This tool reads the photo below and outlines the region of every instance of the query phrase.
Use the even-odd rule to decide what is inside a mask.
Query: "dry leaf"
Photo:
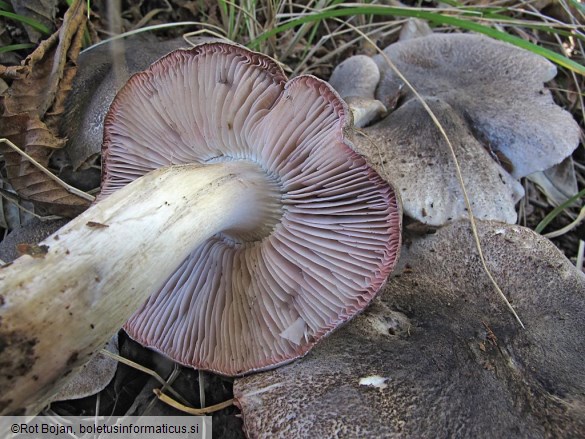
[[[27,221],[34,217],[26,211],[34,208],[29,203],[23,202],[13,193],[12,188],[6,181],[0,179],[0,228],[7,230],[12,230],[19,227]]]
[[[52,151],[62,147],[66,140],[58,136],[58,120],[63,111],[63,104],[76,71],[76,60],[79,53],[86,19],[84,3],[78,0],[67,11],[61,29],[46,40],[26,59],[23,68],[19,70],[4,70],[7,76],[16,77],[2,99],[3,113],[0,117],[0,132],[42,165],[46,167]],[[0,150],[4,155],[8,179],[18,194],[23,198],[32,201],[41,213],[51,213],[66,216],[73,216],[84,210],[89,202],[70,193],[64,188],[48,177],[17,152],[4,146],[0,146]]]
[[[25,66],[8,66],[0,65],[0,77],[4,78],[5,79],[15,79],[27,72],[27,70]]]
[[[32,19],[42,24],[51,29],[54,29],[54,23],[57,10],[58,2],[57,0],[11,0],[11,3],[14,10],[18,14]],[[39,41],[42,35],[40,32],[29,26],[25,25],[25,28],[31,42],[35,43]]]

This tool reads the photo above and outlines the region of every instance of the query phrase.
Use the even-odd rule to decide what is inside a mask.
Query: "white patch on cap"
[[[389,379],[385,378],[378,375],[371,375],[373,376],[363,377],[365,378],[360,378],[359,383],[360,385],[371,386],[376,387],[380,389],[385,389],[388,385],[384,383]]]
[[[300,317],[287,328],[279,334],[282,337],[298,345],[299,345],[302,338],[304,337],[305,333],[306,324],[304,320]]]

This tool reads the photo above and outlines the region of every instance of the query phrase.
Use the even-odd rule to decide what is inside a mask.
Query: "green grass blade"
[[[551,222],[564,210],[576,201],[585,196],[585,189],[580,191],[580,192],[568,199],[563,203],[557,207],[553,209],[550,213],[546,215],[540,223],[539,223],[535,229],[535,232],[540,234],[548,225]]]
[[[455,1],[448,4],[458,9],[458,13],[464,16],[480,19],[496,21],[497,23],[512,26],[518,26],[524,28],[539,30],[546,33],[561,35],[565,37],[573,37],[585,41],[585,37],[579,32],[575,32],[570,30],[560,29],[550,25],[546,21],[541,23],[528,19],[523,20],[514,18],[504,14],[510,10],[504,7],[479,7],[462,5]]]
[[[30,43],[19,43],[21,44],[16,44],[8,45],[1,47],[0,48],[0,53],[4,53],[9,52],[26,49],[34,48],[35,46],[34,44]]]
[[[187,21],[185,22],[179,22],[159,24],[147,26],[122,33],[101,41],[93,45],[83,49],[81,53],[87,52],[100,46],[116,40],[122,39],[130,36],[146,32],[155,31],[171,28],[190,26],[197,26],[201,27],[205,26],[205,23],[194,21]]]
[[[569,0],[572,6],[579,10],[580,10],[581,13],[585,13],[585,5],[582,4],[575,0]]]
[[[42,33],[46,35],[51,33],[50,29],[46,26],[38,22],[37,21],[21,15],[6,11],[0,10],[0,17],[3,17],[18,21],[28,25]]]
[[[0,10],[8,11],[12,11],[12,8],[10,4],[3,1],[0,1]]]
[[[221,13],[223,25],[229,40],[235,40],[235,36],[237,35],[236,22],[236,5],[230,0],[218,0],[218,4]]]
[[[553,51],[539,46],[512,35],[472,21],[419,9],[389,7],[379,6],[361,6],[359,7],[338,7],[307,15],[294,19],[263,33],[248,44],[252,48],[258,48],[260,43],[271,37],[294,27],[310,22],[320,21],[332,18],[359,15],[397,16],[423,19],[438,24],[444,24],[484,34],[495,39],[506,42],[525,49],[544,57],[559,65],[585,76],[585,66]]]

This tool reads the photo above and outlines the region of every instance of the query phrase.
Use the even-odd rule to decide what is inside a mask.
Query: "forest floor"
[[[89,26],[83,30],[82,45],[86,47],[117,34],[152,26],[151,33],[159,39],[176,38],[190,31],[200,35],[225,37],[244,45],[259,43],[253,47],[277,59],[291,76],[308,73],[327,80],[335,66],[349,56],[359,53],[373,55],[376,49],[359,34],[365,32],[378,47],[383,48],[395,41],[407,17],[365,13],[341,17],[326,17],[288,29],[280,28],[287,20],[334,7],[340,2],[332,0],[312,0],[303,2],[256,0],[234,3],[206,0],[189,1],[173,0],[123,0],[119,1],[90,1]],[[585,37],[585,8],[580,1],[524,1],[398,2],[380,2],[389,5],[417,10],[421,6],[436,14],[442,13],[482,23],[552,50],[583,65]],[[106,414],[177,414],[181,412],[160,402],[152,392],[160,385],[157,379],[129,364],[120,364],[112,382],[97,395],[78,400],[53,403],[46,413],[79,415]],[[0,65],[15,68],[43,41],[61,26],[67,7],[66,1],[16,1],[9,3],[0,0],[0,9],[27,16],[42,26],[25,27],[20,20],[0,15]],[[206,406],[232,399],[232,379],[179,366],[158,354],[142,347],[120,332],[119,355],[157,373],[185,399],[185,404],[195,408],[201,405],[199,382],[203,380]],[[573,263],[582,265],[585,222],[569,227],[580,214],[585,198],[582,194],[570,205],[560,210],[541,233],[568,229],[551,239]],[[584,120],[583,91],[585,76],[560,65],[557,77],[547,85],[552,91],[556,103],[571,113],[583,130]],[[11,187],[6,175],[5,162],[0,155],[0,241],[13,229],[20,227],[32,215],[19,207],[35,208],[21,199],[27,197]],[[518,203],[519,224],[535,229],[556,208],[533,182],[522,179],[527,196]],[[244,437],[237,407],[230,406],[213,414],[213,437],[237,438]],[[585,189],[585,149],[580,145],[573,154],[573,168],[579,191]],[[437,21],[433,25],[435,32],[458,32],[466,30]],[[3,71],[5,80],[0,80],[0,93],[5,93],[12,80]],[[479,13],[488,10],[494,17],[483,21],[477,18]],[[256,39],[271,29],[278,32],[261,42]],[[357,7],[378,3],[363,1]],[[20,9],[22,5],[28,5],[28,12]],[[0,137],[10,137],[6,132],[0,132]]]

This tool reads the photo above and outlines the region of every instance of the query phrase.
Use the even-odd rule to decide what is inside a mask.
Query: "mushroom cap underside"
[[[124,327],[132,338],[173,358],[180,363],[229,375],[236,375],[281,364],[303,355],[321,338],[364,308],[378,291],[393,268],[399,252],[401,216],[400,205],[392,188],[355,152],[344,135],[349,126],[346,106],[329,84],[307,75],[287,81],[279,66],[270,58],[235,45],[212,43],[170,53],[145,71],[133,76],[115,99],[105,121],[103,197],[151,170],[173,164],[243,160],[257,164],[280,189],[281,215],[269,236],[253,242],[235,242],[220,234],[212,237],[190,255],[160,290],[156,291]]]

